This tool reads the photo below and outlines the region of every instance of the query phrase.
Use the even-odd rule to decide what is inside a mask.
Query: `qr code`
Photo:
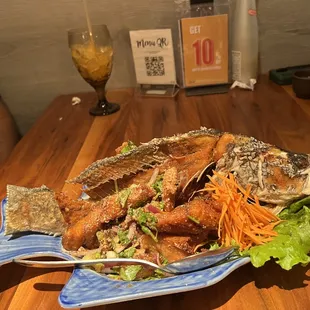
[[[147,76],[163,76],[165,75],[164,58],[165,57],[159,56],[155,56],[151,57],[145,57],[145,61],[146,69]]]

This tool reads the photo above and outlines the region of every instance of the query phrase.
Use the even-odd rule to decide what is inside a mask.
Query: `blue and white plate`
[[[60,305],[65,308],[80,308],[120,302],[143,298],[151,297],[194,290],[210,286],[220,281],[230,274],[234,270],[249,262],[250,258],[241,258],[209,269],[157,280],[146,281],[128,282],[113,280],[105,276],[100,275],[89,269],[76,268],[68,282],[61,291],[59,298]],[[2,220],[0,234],[0,266],[4,264],[12,262],[13,258],[26,258],[38,256],[51,256],[66,259],[72,259],[72,257],[62,251],[61,238],[32,233],[24,233],[17,237],[4,236],[4,231],[6,198],[1,202]]]

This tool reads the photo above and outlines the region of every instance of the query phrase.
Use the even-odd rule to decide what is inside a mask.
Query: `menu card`
[[[227,15],[217,15],[215,16],[209,16],[193,18],[185,18],[180,20],[181,42],[183,58],[183,82],[185,87],[190,87],[228,83],[228,19]]]
[[[130,36],[135,68],[137,83],[142,84],[159,84],[176,85],[175,59],[174,58],[173,45],[171,29],[154,29],[152,30],[148,30],[130,31]]]

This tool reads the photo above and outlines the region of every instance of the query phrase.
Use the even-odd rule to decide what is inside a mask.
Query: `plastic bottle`
[[[257,79],[258,69],[258,29],[256,5],[256,0],[236,0],[235,9],[233,15],[232,49],[232,79],[237,82],[234,84],[240,87],[253,89]]]

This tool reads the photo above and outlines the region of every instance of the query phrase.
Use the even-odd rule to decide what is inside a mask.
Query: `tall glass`
[[[107,102],[105,87],[110,77],[113,64],[113,53],[112,40],[108,29],[106,25],[92,25],[92,35],[91,37],[87,28],[73,29],[68,31],[68,39],[73,61],[80,74],[84,79],[88,83],[94,88],[98,96],[98,104],[90,109],[89,113],[96,116],[112,114],[120,109],[119,104]]]

